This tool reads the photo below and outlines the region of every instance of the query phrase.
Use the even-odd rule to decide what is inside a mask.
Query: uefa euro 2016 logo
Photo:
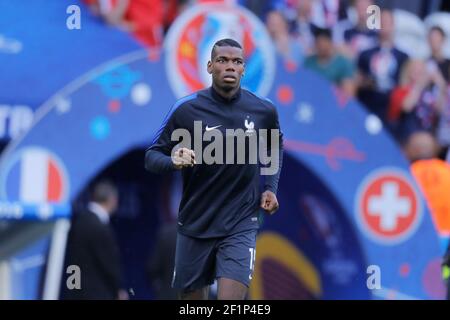
[[[210,58],[210,54],[213,44],[218,40],[224,38],[232,38],[239,42],[243,45],[246,67],[245,76],[242,83],[243,87],[261,96],[266,96],[271,88],[275,71],[275,58],[274,49],[270,37],[261,21],[249,11],[241,7],[221,4],[206,4],[193,7],[178,17],[167,35],[164,47],[166,59],[166,70],[170,85],[178,98],[211,85],[211,78],[206,69],[207,62]]]

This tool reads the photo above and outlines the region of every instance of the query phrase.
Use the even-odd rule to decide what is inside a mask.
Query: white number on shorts
[[[256,253],[256,249],[254,248],[249,248],[250,254],[250,269],[252,273],[253,270],[255,261]],[[250,272],[249,279],[252,279],[252,275]]]

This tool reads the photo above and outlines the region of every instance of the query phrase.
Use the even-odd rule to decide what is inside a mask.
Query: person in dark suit
[[[91,199],[85,211],[75,215],[72,224],[68,237],[66,256],[66,271],[68,266],[74,265],[79,267],[81,288],[70,288],[67,284],[67,273],[62,286],[62,299],[91,300],[109,300],[118,299],[121,294],[120,287],[120,265],[119,248],[114,235],[112,228],[109,223],[110,217],[117,209],[118,201],[118,193],[116,187],[108,181],[102,181],[94,185],[91,195]]]

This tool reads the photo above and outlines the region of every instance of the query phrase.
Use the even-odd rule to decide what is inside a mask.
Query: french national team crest
[[[27,203],[43,203],[48,202],[59,203],[67,200],[68,190],[69,185],[66,170],[61,160],[54,154],[46,149],[38,147],[28,147],[18,151],[10,158],[11,160],[3,171],[2,182],[2,199],[12,201],[19,201]]]
[[[205,4],[194,6],[178,17],[170,29],[164,44],[166,57],[166,72],[171,88],[178,98],[207,87],[211,84],[211,77],[206,70],[207,62],[210,58],[211,49],[215,42],[223,38],[231,38],[236,40],[243,46],[246,69],[242,86],[261,96],[267,95],[271,88],[273,82],[275,70],[275,55],[273,45],[264,25],[254,14],[242,7],[223,4]]]
[[[422,204],[415,186],[406,174],[397,169],[391,169],[389,168],[376,171],[366,177],[361,184],[357,193],[355,207],[357,220],[363,232],[373,240],[386,244],[397,244],[406,240],[412,236],[420,223],[422,212]]]

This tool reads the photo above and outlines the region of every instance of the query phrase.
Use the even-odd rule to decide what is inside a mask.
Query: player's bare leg
[[[247,294],[248,289],[245,285],[240,282],[231,279],[225,278],[218,278],[218,300],[244,300]]]
[[[182,300],[208,300],[209,290],[209,286],[207,286],[193,291],[187,292],[181,292],[179,295],[179,299]]]

